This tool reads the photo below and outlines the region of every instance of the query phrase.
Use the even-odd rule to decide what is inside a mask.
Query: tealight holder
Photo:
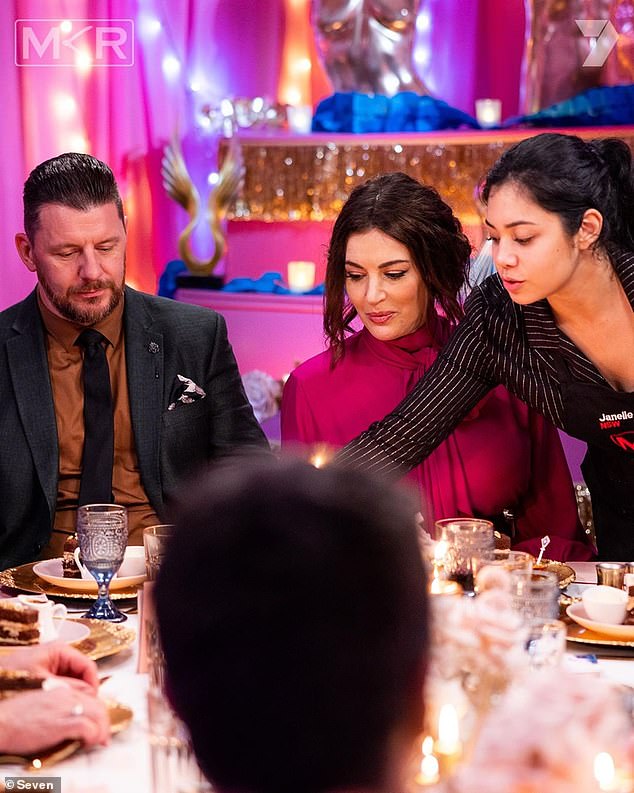
[[[492,128],[500,125],[501,119],[501,100],[492,98],[475,99],[476,119],[482,128]]]
[[[293,292],[301,293],[311,290],[315,284],[316,264],[311,261],[289,261],[287,268],[287,278],[289,289]]]

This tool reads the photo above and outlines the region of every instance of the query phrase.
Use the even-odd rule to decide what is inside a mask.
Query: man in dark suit
[[[38,285],[26,299],[0,313],[0,568],[31,561],[41,556],[59,556],[66,536],[74,531],[77,504],[98,500],[113,501],[128,507],[131,543],[140,543],[143,527],[165,521],[166,505],[177,484],[207,462],[240,449],[269,449],[246,398],[222,317],[212,311],[144,294],[125,286],[126,227],[121,199],[111,170],[104,163],[86,154],[65,154],[38,165],[28,177],[24,190],[24,232],[16,235],[17,250],[26,267],[37,275]],[[89,349],[105,362],[105,383],[110,379],[109,407],[91,408],[86,366]],[[89,485],[87,479],[104,466],[104,454],[113,474]],[[95,338],[81,340],[86,328],[99,332]],[[88,436],[98,439],[89,454]]]

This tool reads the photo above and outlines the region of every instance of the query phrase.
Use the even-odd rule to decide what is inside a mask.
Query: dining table
[[[101,686],[100,695],[129,707],[133,713],[132,721],[125,730],[113,736],[109,745],[80,751],[56,765],[42,769],[39,773],[44,777],[61,777],[63,793],[152,793],[151,765],[146,697],[148,685],[148,675],[138,671],[139,655],[139,617],[137,613],[129,613],[125,625],[135,631],[137,638],[129,647],[98,661],[99,677],[109,677]],[[564,663],[572,669],[578,666],[581,673],[597,674],[634,688],[634,648],[620,657],[605,657],[593,647],[568,642]],[[568,562],[575,572],[576,584],[596,584],[595,562]],[[21,767],[8,765],[0,767],[0,781],[9,776],[24,776],[25,772]],[[37,776],[32,771],[28,776]]]

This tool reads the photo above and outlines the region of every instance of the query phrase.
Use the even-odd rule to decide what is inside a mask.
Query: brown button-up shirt
[[[46,332],[47,353],[56,418],[59,450],[59,469],[58,492],[54,528],[50,543],[42,551],[42,558],[61,556],[63,545],[67,535],[75,531],[76,513],[80,482],[84,436],[82,366],[82,349],[74,343],[84,328],[52,313],[38,300]],[[129,544],[142,544],[142,529],[161,522],[150,505],[141,481],[130,415],[123,326],[123,299],[110,315],[93,327],[107,338],[106,355],[109,364],[114,413],[114,455],[112,483],[114,502],[128,507]]]

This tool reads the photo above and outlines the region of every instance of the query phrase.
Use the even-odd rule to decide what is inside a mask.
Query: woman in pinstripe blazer
[[[625,143],[615,138],[587,142],[575,136],[547,133],[521,141],[506,152],[488,173],[483,192],[497,273],[474,290],[465,304],[465,317],[430,369],[395,410],[345,447],[338,457],[342,463],[387,473],[401,472],[418,464],[443,440],[486,393],[500,383],[569,434],[589,444],[582,468],[592,496],[599,557],[630,560],[634,557],[634,193],[631,152]]]

